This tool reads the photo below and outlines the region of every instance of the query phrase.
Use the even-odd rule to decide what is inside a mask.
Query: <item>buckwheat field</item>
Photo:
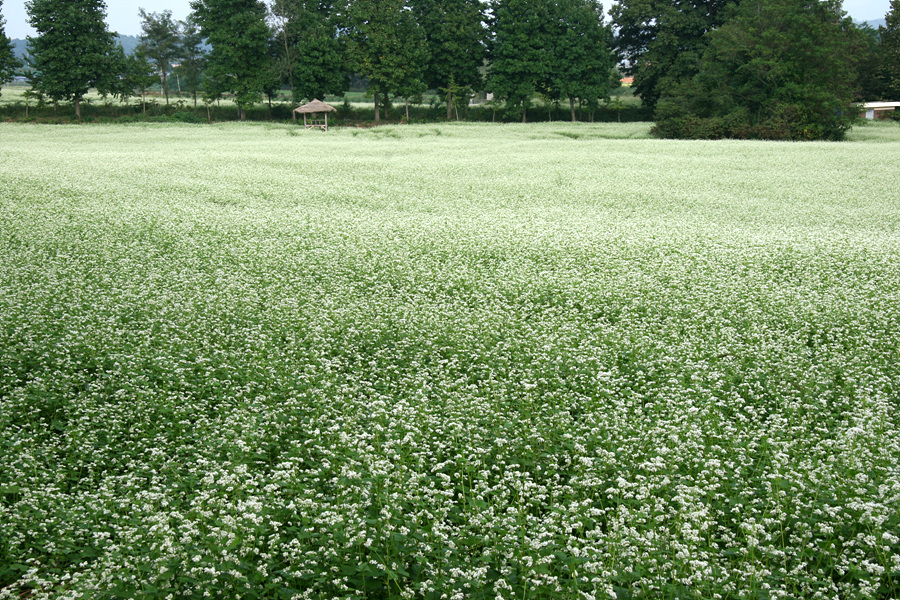
[[[885,123],[856,127],[845,143],[683,142],[648,139],[648,125],[450,124],[315,131],[275,124],[54,126],[0,124],[0,598],[480,599],[895,599],[900,593],[900,126]]]

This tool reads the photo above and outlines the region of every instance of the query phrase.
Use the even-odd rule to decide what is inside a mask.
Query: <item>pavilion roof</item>
[[[309,113],[332,112],[336,111],[337,109],[330,105],[317,99],[315,99],[310,102],[302,106],[295,108],[293,112],[298,113]]]

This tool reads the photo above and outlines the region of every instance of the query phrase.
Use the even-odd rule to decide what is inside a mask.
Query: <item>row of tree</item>
[[[80,100],[89,88],[124,97],[140,92],[158,78],[168,103],[168,77],[175,72],[183,89],[211,101],[230,93],[241,110],[284,87],[291,89],[295,101],[340,94],[348,89],[348,73],[364,78],[375,99],[375,121],[386,98],[415,99],[430,88],[446,101],[447,117],[476,90],[487,89],[527,118],[529,103],[538,95],[553,102],[568,102],[574,121],[576,101],[591,106],[607,96],[616,75],[614,53],[621,59],[644,105],[655,111],[657,135],[676,137],[738,137],[839,139],[855,116],[853,101],[900,98],[900,0],[892,0],[885,26],[876,31],[855,26],[842,10],[840,0],[618,0],[611,10],[612,26],[605,25],[601,5],[595,0],[274,0],[192,0],[192,16],[185,22],[174,21],[170,13],[142,13],[142,43],[138,52],[126,58],[103,23],[105,7],[103,0],[29,0],[26,5],[37,36],[29,41],[32,90],[54,101],[71,100],[80,116]],[[0,22],[0,84],[17,67]]]
[[[168,103],[169,75],[175,72],[183,89],[212,101],[228,93],[242,111],[287,86],[296,101],[345,93],[351,74],[365,79],[375,100],[375,120],[379,122],[384,101],[391,97],[418,99],[428,90],[435,90],[446,102],[448,119],[454,108],[486,86],[527,118],[527,108],[537,94],[553,102],[568,102],[574,119],[576,102],[595,107],[617,79],[610,26],[605,25],[602,6],[595,0],[498,0],[490,6],[482,0],[272,0],[268,6],[259,0],[192,0],[192,15],[184,22],[175,21],[168,11],[159,14],[142,11],[142,43],[137,53],[126,57],[104,25],[105,7],[103,0],[28,0],[26,7],[37,36],[29,39],[29,79],[35,92],[53,101],[72,101],[80,119],[80,101],[91,87],[105,94],[128,96],[143,91],[157,76]]]

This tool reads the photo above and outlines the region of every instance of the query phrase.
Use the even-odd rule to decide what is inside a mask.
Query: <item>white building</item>
[[[869,102],[864,104],[865,116],[868,119],[878,119],[887,118],[887,113],[893,111],[898,108],[900,108],[900,102]]]

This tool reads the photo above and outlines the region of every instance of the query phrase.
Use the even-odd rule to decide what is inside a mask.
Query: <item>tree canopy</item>
[[[466,97],[466,92],[479,87],[482,81],[481,71],[486,57],[487,31],[484,24],[486,7],[482,0],[411,0],[411,6],[418,22],[422,27],[429,53],[429,58],[424,69],[424,78],[428,87],[442,93],[447,106],[447,119],[450,119],[455,96]]]
[[[117,91],[119,96],[124,99],[137,95],[141,95],[143,108],[146,113],[146,107],[145,94],[149,87],[158,81],[158,72],[155,66],[151,64],[143,50],[139,47],[133,53],[122,59],[123,68],[120,77]]]
[[[546,0],[498,0],[493,9],[492,30],[493,34],[489,75],[489,86],[498,97],[503,99],[512,107],[521,108],[523,122],[527,121],[527,110],[535,94],[545,90],[552,69],[553,27],[550,2]]]
[[[269,31],[266,22],[266,6],[258,0],[192,0],[191,4],[196,22],[202,34],[212,47],[207,59],[205,86],[208,97],[214,98],[226,92],[233,94],[242,119],[244,119],[246,108],[262,99],[265,78],[268,72],[268,47]]]
[[[661,96],[670,92],[680,82],[691,78],[698,72],[701,58],[708,42],[706,34],[722,25],[726,15],[725,8],[739,0],[619,0],[610,11],[614,24],[618,31],[615,43],[617,49],[627,62],[625,72],[634,77],[633,88],[645,106],[653,109]]]
[[[197,103],[197,96],[201,89],[206,60],[206,52],[203,45],[204,39],[196,22],[192,16],[179,23],[180,37],[179,45],[180,49],[179,64],[174,70],[179,82],[180,89],[191,94],[193,98],[195,107]]]
[[[610,89],[610,77],[615,61],[610,48],[611,31],[603,24],[603,6],[595,0],[560,0],[551,4],[553,53],[547,91],[549,97],[555,100],[569,99],[571,119],[576,121],[575,100],[580,99],[593,107],[600,98],[608,98]]]
[[[6,36],[4,28],[5,22],[0,12],[0,86],[11,80],[15,72],[22,64],[15,56],[11,40]],[[0,9],[2,9],[2,0],[0,0]]]
[[[161,85],[167,105],[169,101],[168,73],[172,64],[181,54],[179,28],[177,22],[173,20],[171,11],[167,10],[160,13],[149,13],[142,8],[138,10],[142,20],[141,48],[147,59],[155,65],[160,78]]]
[[[408,97],[424,92],[427,88],[424,78],[424,70],[428,57],[424,32],[416,20],[413,13],[403,0],[353,0],[348,8],[349,26],[347,52],[348,67],[368,79],[375,98],[375,121],[380,122],[380,96],[392,94]]]
[[[293,98],[296,102],[321,98],[329,94],[340,94],[348,88],[344,62],[345,40],[340,34],[341,5],[331,0],[273,0],[271,10],[276,22],[277,51],[275,55],[276,69],[291,88]]]
[[[202,88],[208,101],[231,93],[244,119],[246,108],[288,85],[296,102],[346,92],[351,77],[367,86],[375,98],[375,121],[392,96],[414,99],[430,88],[446,102],[447,118],[479,88],[506,102],[508,113],[525,121],[531,103],[538,96],[555,105],[568,101],[572,119],[576,119],[576,102],[593,110],[612,88],[616,48],[644,106],[655,111],[658,135],[706,137],[724,136],[839,139],[851,120],[850,100],[900,97],[900,27],[895,0],[880,31],[854,26],[841,10],[839,0],[617,0],[612,9],[613,25],[605,25],[600,0],[268,0],[269,9],[262,0],[193,0],[190,22],[176,23],[169,12],[149,13],[141,8],[143,57],[155,65],[168,104],[170,74],[176,73],[184,89],[195,94]],[[104,24],[104,0],[27,0],[31,22],[40,34],[29,42],[35,91],[54,100],[73,100],[80,116],[79,101],[91,86],[104,93],[131,94],[137,88],[129,83],[144,66],[127,63]],[[0,82],[9,79],[16,65],[0,23]]]
[[[889,12],[885,16],[886,25],[879,27],[880,45],[880,70],[879,74],[883,82],[883,94],[886,100],[900,101],[900,0],[891,0]]]
[[[840,140],[857,114],[854,108],[855,73],[850,56],[854,56],[859,38],[850,20],[844,17],[839,0],[743,0],[723,26],[708,34],[708,47],[702,58],[698,74],[690,80],[683,82],[659,101],[655,134],[665,137],[800,139]]]
[[[76,117],[81,118],[81,100],[90,88],[96,88],[102,93],[109,93],[115,89],[121,68],[121,52],[117,52],[113,34],[109,32],[104,21],[106,6],[102,0],[29,0],[26,4],[30,24],[39,36],[27,39],[33,72],[31,85],[54,101],[71,100],[74,104]]]

